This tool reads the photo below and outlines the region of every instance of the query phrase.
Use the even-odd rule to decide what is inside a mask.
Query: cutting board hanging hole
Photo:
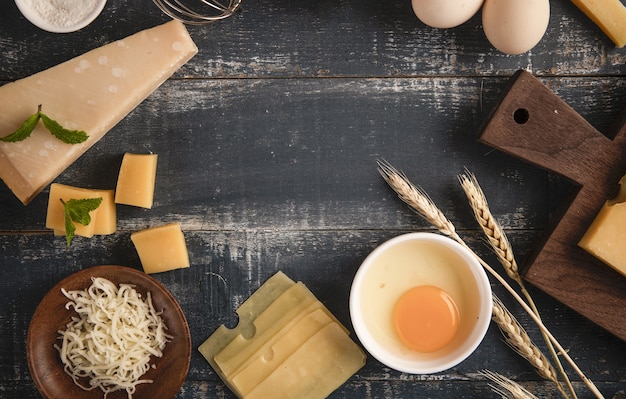
[[[518,124],[522,125],[528,122],[530,115],[528,110],[524,108],[520,108],[515,111],[513,115],[514,121]]]

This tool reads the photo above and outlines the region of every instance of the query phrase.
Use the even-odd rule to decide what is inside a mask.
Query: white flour
[[[91,14],[98,4],[98,0],[26,0],[26,4],[36,12],[42,20],[46,21],[55,27],[66,28],[74,25],[81,21]]]

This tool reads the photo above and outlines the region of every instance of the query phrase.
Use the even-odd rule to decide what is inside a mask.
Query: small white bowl
[[[95,20],[100,14],[104,8],[107,0],[99,0],[87,2],[93,6],[81,10],[77,13],[70,15],[60,7],[55,7],[53,2],[49,0],[15,0],[16,5],[25,18],[29,20],[34,25],[46,31],[56,33],[67,33],[76,31],[85,27]],[[51,12],[56,8],[58,12]]]
[[[485,271],[471,252],[450,238],[432,233],[409,233],[394,238],[377,247],[364,261],[355,275],[350,294],[350,313],[354,329],[361,343],[372,356],[385,365],[395,370],[412,374],[431,374],[452,368],[470,356],[479,345],[489,327],[492,309],[492,293],[490,283]],[[393,326],[392,317],[393,309],[400,296],[412,288],[423,285],[430,285],[440,288],[449,294],[457,305],[459,316],[459,329],[451,342],[441,349],[430,352],[419,352],[409,348],[400,341]]]

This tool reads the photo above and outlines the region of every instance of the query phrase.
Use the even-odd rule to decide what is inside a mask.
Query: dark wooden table
[[[362,260],[377,244],[408,231],[433,231],[432,227],[402,204],[377,173],[376,160],[383,158],[406,172],[413,182],[423,187],[472,245],[487,261],[494,262],[472,217],[456,178],[466,167],[476,174],[486,193],[494,214],[505,228],[520,261],[529,253],[567,192],[568,182],[476,142],[477,131],[511,76],[519,68],[532,72],[599,130],[606,133],[626,103],[626,49],[616,49],[611,41],[569,1],[553,1],[548,32],[534,50],[519,56],[505,56],[491,47],[484,36],[479,15],[457,28],[442,31],[423,26],[412,13],[410,1],[347,0],[343,1],[245,1],[237,16],[212,25],[188,28],[200,52],[55,181],[83,187],[114,188],[123,152],[153,152],[159,155],[154,209],[118,207],[118,231],[115,235],[74,240],[71,249],[44,227],[48,189],[24,207],[3,183],[0,187],[0,398],[39,398],[27,368],[25,342],[30,319],[41,298],[57,282],[75,271],[102,263],[142,268],[129,236],[135,230],[177,220],[185,232],[192,267],[155,275],[178,299],[190,324],[194,349],[189,374],[178,398],[234,398],[196,349],[221,323],[235,324],[234,309],[278,269],[305,283],[350,330],[348,299],[351,280]],[[497,398],[479,372],[487,368],[516,380],[540,397],[555,398],[559,393],[506,345],[494,325],[471,358],[449,371],[429,376],[407,375],[388,369],[370,357],[365,367],[333,394],[332,398]],[[37,29],[21,16],[13,1],[0,2],[0,84],[22,78],[101,45],[168,20],[149,0],[110,0],[99,18],[84,30],[68,34],[53,34]],[[539,290],[530,288],[546,324],[577,363],[608,399],[626,388],[626,344]],[[539,344],[538,330],[495,281],[493,286]],[[575,374],[566,366],[581,399],[594,397]]]

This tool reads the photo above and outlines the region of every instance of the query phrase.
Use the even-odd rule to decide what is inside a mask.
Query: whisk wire
[[[153,3],[167,15],[184,23],[195,25],[200,25],[209,23],[224,19],[231,16],[239,9],[242,0],[228,0],[227,5],[217,0],[197,0],[194,7],[189,5],[190,1],[178,0],[153,0]]]

